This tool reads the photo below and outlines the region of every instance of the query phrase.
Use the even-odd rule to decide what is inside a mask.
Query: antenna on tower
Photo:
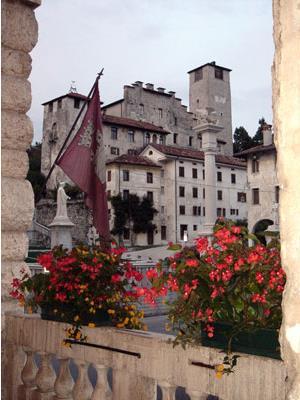
[[[75,81],[71,81],[71,85],[70,88],[69,93],[77,93],[77,90],[76,86]]]

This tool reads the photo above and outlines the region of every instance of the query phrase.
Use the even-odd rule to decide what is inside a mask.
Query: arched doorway
[[[272,220],[268,219],[261,219],[263,220],[259,220],[254,226],[253,229],[253,233],[258,239],[262,244],[266,245],[267,243],[265,234],[269,226],[274,224],[274,222]]]

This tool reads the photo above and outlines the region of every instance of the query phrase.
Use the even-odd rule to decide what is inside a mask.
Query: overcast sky
[[[182,98],[184,104],[188,105],[188,71],[207,62],[215,61],[219,65],[232,69],[231,81],[233,128],[242,124],[252,136],[257,128],[258,119],[262,116],[272,124],[271,94],[271,69],[273,54],[272,27],[272,0],[43,0],[42,5],[35,11],[39,24],[39,41],[32,53],[33,61],[33,69],[30,78],[32,85],[32,107],[30,114],[34,124],[35,134],[34,140],[40,140],[42,136],[42,125],[43,109],[41,103],[67,93],[72,80],[76,81],[77,92],[87,94],[99,70],[104,66],[104,75],[100,81],[101,100],[106,104],[122,97],[123,85],[132,83],[137,80],[154,84],[176,92],[176,96]]]

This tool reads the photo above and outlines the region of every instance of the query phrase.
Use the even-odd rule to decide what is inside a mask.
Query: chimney
[[[152,90],[154,90],[154,85],[151,83],[146,83],[146,88]]]
[[[135,84],[136,86],[143,87],[143,82],[140,81],[136,81]]]
[[[157,89],[158,92],[163,93],[165,92],[165,88],[159,87]]]
[[[213,66],[217,65],[216,64],[215,60],[214,62],[213,60],[210,64]]]
[[[266,123],[262,125],[263,140],[263,144],[264,146],[268,146],[272,144],[273,144],[272,126]]]
[[[173,97],[175,97],[176,92],[172,91],[167,92]]]

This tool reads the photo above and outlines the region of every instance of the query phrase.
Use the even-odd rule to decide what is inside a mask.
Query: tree
[[[235,129],[234,134],[234,138],[233,149],[234,153],[237,153],[253,147],[253,143],[252,139],[244,127],[240,126],[240,127]]]
[[[259,119],[259,126],[257,130],[255,135],[254,135],[252,139],[253,145],[252,147],[257,146],[263,143],[263,126],[266,122],[264,118],[265,117],[263,117]]]
[[[45,177],[41,172],[41,148],[42,144],[36,141],[35,145],[31,145],[27,152],[29,160],[29,168],[28,173],[26,179],[29,180],[32,185],[34,193],[35,198],[35,202],[37,200],[41,192],[41,190],[45,181]]]
[[[131,243],[133,246],[135,239],[135,234],[142,233],[146,233],[155,229],[156,225],[152,223],[154,216],[158,211],[153,206],[153,202],[146,197],[140,198],[135,194],[130,194],[128,198],[124,199],[119,195],[111,197],[111,203],[114,210],[114,216],[115,214],[113,230],[110,232],[114,235],[119,235],[119,241],[122,235],[123,235],[126,228],[130,230]]]

